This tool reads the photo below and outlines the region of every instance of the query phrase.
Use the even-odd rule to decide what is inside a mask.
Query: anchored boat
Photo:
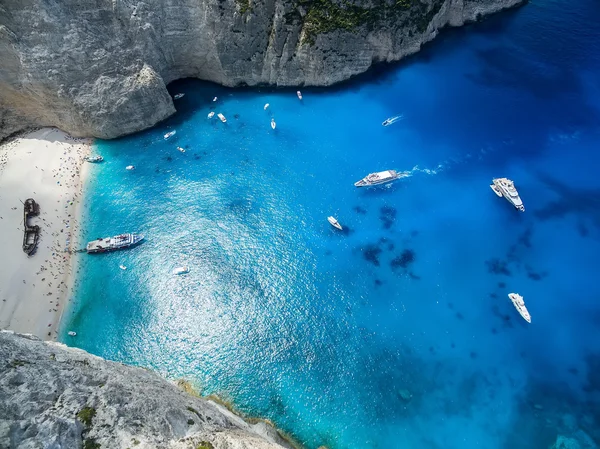
[[[164,135],[164,139],[167,140],[176,134],[176,131],[174,130],[169,132]]]
[[[369,174],[364,178],[358,181],[354,185],[357,187],[373,186],[387,183],[395,180],[403,176],[394,170],[388,170]]]
[[[526,307],[522,296],[516,293],[511,293],[507,295],[511,300],[513,304],[522,317],[529,323],[531,323],[531,317]]]
[[[493,184],[489,186],[494,192],[497,196],[506,198],[518,211],[524,212],[525,210],[523,203],[520,197],[518,192],[515,187],[513,181],[507,178],[493,178]]]
[[[302,100],[303,99],[301,91],[297,91],[297,95],[299,99],[300,100]]]
[[[276,123],[274,119],[272,117],[271,122],[271,127],[274,131],[276,128]]]
[[[214,117],[215,113],[216,112],[212,111],[208,113],[207,117],[210,119]]]
[[[179,275],[188,273],[189,272],[189,268],[186,266],[181,266],[183,267],[178,267],[173,270],[173,274],[175,275]]]
[[[221,113],[218,113],[217,115],[220,120],[224,123],[228,122],[227,121],[226,117]]]
[[[186,94],[182,93],[179,93],[175,95],[174,94],[174,99],[177,100],[181,98]]]
[[[96,253],[101,253],[123,249],[131,247],[137,244],[143,240],[144,236],[139,234],[130,233],[126,234],[121,234],[113,237],[101,238],[88,242],[86,249],[87,253],[91,254]]]
[[[97,156],[90,156],[86,157],[86,161],[92,163],[98,163],[103,161],[103,157],[99,155],[95,155]]]
[[[328,222],[334,227],[339,230],[343,230],[342,226],[341,226],[337,220],[337,219],[332,216],[328,216],[330,217],[327,217]]]

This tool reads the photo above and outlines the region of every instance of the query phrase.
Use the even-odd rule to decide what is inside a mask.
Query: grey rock
[[[157,448],[194,449],[202,442],[210,442],[215,449],[281,449],[290,447],[271,426],[263,422],[251,425],[219,405],[207,400],[187,394],[172,383],[150,371],[104,360],[78,349],[51,342],[44,342],[4,331],[0,331],[0,447],[20,449],[31,448],[79,448],[86,441],[92,441],[104,448]]]
[[[354,0],[350,2],[357,10],[351,13],[347,2],[325,0],[339,20],[317,20],[324,3],[285,0],[3,0],[0,9],[0,139],[18,130],[32,126],[56,126],[78,137],[114,138],[150,127],[176,112],[165,85],[179,78],[193,77],[229,86],[267,84],[279,86],[328,86],[365,71],[375,62],[395,61],[416,52],[445,26],[458,26],[523,2],[518,0]]]

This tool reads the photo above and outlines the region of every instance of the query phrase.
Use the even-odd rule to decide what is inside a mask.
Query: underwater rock
[[[413,397],[411,393],[407,390],[406,389],[402,389],[398,391],[398,396],[405,402],[407,402],[411,401],[412,397]]]

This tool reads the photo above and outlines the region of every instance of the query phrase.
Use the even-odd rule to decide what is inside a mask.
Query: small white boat
[[[68,335],[73,337],[77,335],[78,334],[74,331],[70,331],[69,330]]]
[[[303,99],[301,91],[297,91],[297,95],[299,99],[300,100],[302,100]]]
[[[174,94],[174,99],[177,100],[181,98],[186,94],[182,93],[179,93],[175,95]]]
[[[179,275],[188,273],[189,272],[189,268],[186,266],[181,266],[183,267],[178,267],[173,270],[173,274],[175,275]]]
[[[267,103],[265,104],[263,109],[266,111],[269,107],[270,106],[269,103]]]
[[[103,157],[99,155],[95,155],[97,156],[90,156],[86,157],[86,161],[92,163],[96,163],[101,162],[103,161]]]
[[[516,293],[511,293],[507,295],[511,300],[513,304],[522,317],[529,323],[531,323],[531,317],[526,307],[522,296]]]
[[[176,134],[176,131],[174,130],[169,132],[164,135],[164,139],[167,140]]]
[[[130,165],[126,167],[126,170],[130,170],[130,171],[135,169],[135,166],[134,165]]]
[[[215,102],[216,102],[218,98],[215,96],[212,101]]]
[[[122,265],[121,265],[118,267],[122,270],[126,270],[128,268],[126,266]]]
[[[212,111],[208,113],[207,117],[210,119],[214,117],[215,113],[216,112]]]
[[[383,127],[384,126],[388,126],[402,119],[404,117],[401,115],[397,115],[399,116],[396,116],[388,118],[382,122]]]
[[[181,147],[177,147],[177,150],[181,152],[181,153],[185,153],[185,149]]]
[[[339,223],[333,216],[328,216],[330,217],[327,217],[328,222],[334,227],[339,230],[343,230],[342,226]]]
[[[274,131],[276,128],[276,123],[274,119],[272,117],[271,122],[271,127]]]
[[[224,123],[228,122],[227,121],[227,120],[223,114],[219,113],[217,115],[220,120]]]

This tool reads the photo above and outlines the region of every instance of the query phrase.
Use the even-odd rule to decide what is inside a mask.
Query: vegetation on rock
[[[85,407],[77,413],[77,418],[87,427],[91,426],[92,422],[92,420],[96,414],[96,410],[93,408],[89,407]]]
[[[384,20],[392,25],[407,26],[423,33],[433,18],[440,10],[443,4],[443,0],[434,0],[431,5],[420,0],[396,0],[391,2],[384,0],[375,0],[375,4],[368,6],[360,6],[347,0],[339,2],[332,0],[298,0],[296,7],[285,15],[286,23],[295,23],[303,20],[304,32],[304,40],[309,44],[314,44],[317,35],[339,30],[352,31],[364,25],[369,31],[374,29]],[[303,17],[297,8],[305,9],[306,13]]]

